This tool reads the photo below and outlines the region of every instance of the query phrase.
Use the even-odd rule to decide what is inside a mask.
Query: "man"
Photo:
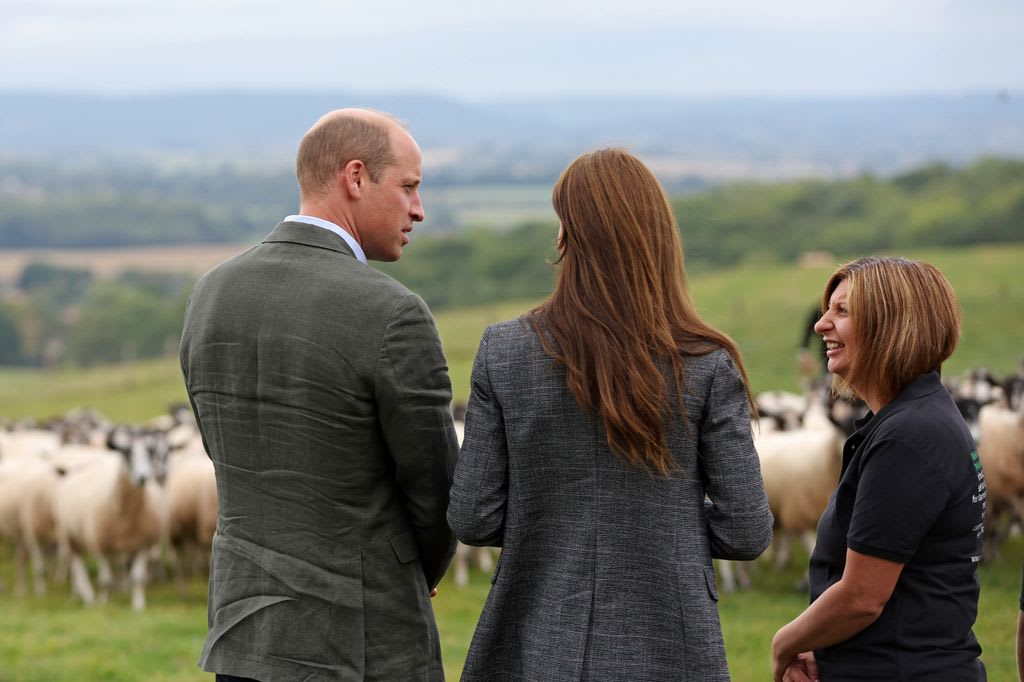
[[[429,597],[452,559],[456,543],[444,519],[457,447],[450,409],[451,390],[439,337],[425,303],[399,283],[366,265],[366,259],[393,261],[399,259],[414,224],[425,217],[420,199],[421,154],[413,138],[390,116],[363,110],[338,110],[325,115],[302,139],[297,159],[301,215],[285,218],[261,244],[213,269],[197,282],[186,313],[180,356],[186,385],[207,451],[215,464],[219,505],[209,588],[209,631],[199,664],[222,680],[443,680],[439,641]]]

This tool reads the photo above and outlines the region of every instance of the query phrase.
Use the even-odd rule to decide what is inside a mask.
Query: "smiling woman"
[[[809,572],[812,605],[777,633],[771,646],[775,682],[841,679],[908,679],[984,680],[986,674],[973,630],[979,599],[977,575],[986,493],[985,477],[970,432],[938,377],[941,365],[954,351],[960,336],[960,307],[951,285],[933,265],[900,258],[872,256],[839,267],[825,286],[822,316],[814,328],[825,339],[836,390],[852,389],[872,408],[845,445],[840,482],[820,520]]]

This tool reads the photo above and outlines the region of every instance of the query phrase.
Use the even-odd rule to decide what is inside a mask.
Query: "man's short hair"
[[[353,160],[361,160],[365,166],[372,182],[378,182],[382,170],[396,161],[392,146],[391,131],[393,126],[401,126],[400,122],[387,114],[376,112],[380,117],[366,117],[342,112],[338,112],[324,117],[306,133],[300,144],[296,161],[296,174],[302,196],[322,196],[327,193],[337,173]]]

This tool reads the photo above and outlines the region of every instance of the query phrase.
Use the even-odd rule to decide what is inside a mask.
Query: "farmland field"
[[[126,270],[152,270],[182,272],[200,275],[218,263],[250,247],[246,244],[228,244],[224,245],[205,245],[52,250],[28,249],[0,249],[0,284],[9,283],[16,279],[27,265],[38,262],[66,268],[90,270],[97,277],[110,277]]]
[[[833,266],[804,267],[772,264],[754,264],[691,277],[690,286],[699,311],[708,321],[732,335],[740,344],[754,390],[797,389],[796,348],[808,314]],[[983,364],[1001,376],[1015,370],[1016,364],[1024,355],[1024,280],[1020,275],[1024,245],[1005,245],[966,249],[926,251],[909,255],[933,262],[949,277],[958,293],[964,312],[964,331],[960,347],[944,368],[947,374],[957,374]],[[0,370],[0,417],[49,416],[80,406],[93,406],[118,421],[140,421],[164,412],[168,403],[185,399],[175,358],[77,370]],[[487,324],[518,315],[535,305],[537,301],[493,304],[437,314],[437,322],[448,359],[455,400],[466,401],[469,393],[469,373],[482,331]]]
[[[205,582],[197,579],[180,588],[165,581],[153,585],[149,611],[140,615],[130,611],[126,594],[115,595],[111,604],[88,609],[75,602],[66,586],[56,586],[46,598],[10,596],[13,569],[9,547],[0,546],[0,578],[9,591],[0,594],[0,682],[135,680],[179,681],[211,679],[194,668],[205,630]],[[832,266],[806,267],[757,264],[693,277],[690,286],[702,315],[734,336],[741,345],[755,390],[796,387],[795,350],[803,322]],[[175,357],[90,369],[0,371],[0,417],[51,416],[79,406],[94,406],[116,421],[138,422],[164,412],[168,403],[185,399]],[[910,253],[937,264],[952,280],[966,313],[962,345],[945,370],[954,374],[983,363],[1000,374],[1011,372],[1024,352],[1024,282],[1019,275],[1024,258],[1024,245]],[[775,630],[799,612],[807,598],[791,586],[799,579],[803,557],[783,574],[758,565],[754,591],[721,597],[720,610],[734,680],[766,680],[768,644]],[[1013,641],[1024,551],[1024,539],[1016,537],[997,562],[981,568],[982,596],[977,631],[991,680],[1013,680]],[[436,316],[449,361],[456,399],[467,399],[470,366],[484,325],[527,311],[536,302],[519,302],[442,313]],[[488,586],[487,576],[475,572],[469,587],[459,590],[447,578],[435,603],[449,679],[456,679]]]

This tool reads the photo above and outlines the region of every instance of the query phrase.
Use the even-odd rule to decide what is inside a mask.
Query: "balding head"
[[[328,193],[337,173],[353,160],[363,161],[372,182],[378,181],[381,171],[396,161],[392,141],[392,131],[402,128],[402,123],[389,115],[371,110],[350,108],[332,111],[322,117],[305,135],[300,143],[296,164],[296,173],[302,197],[323,197]]]

